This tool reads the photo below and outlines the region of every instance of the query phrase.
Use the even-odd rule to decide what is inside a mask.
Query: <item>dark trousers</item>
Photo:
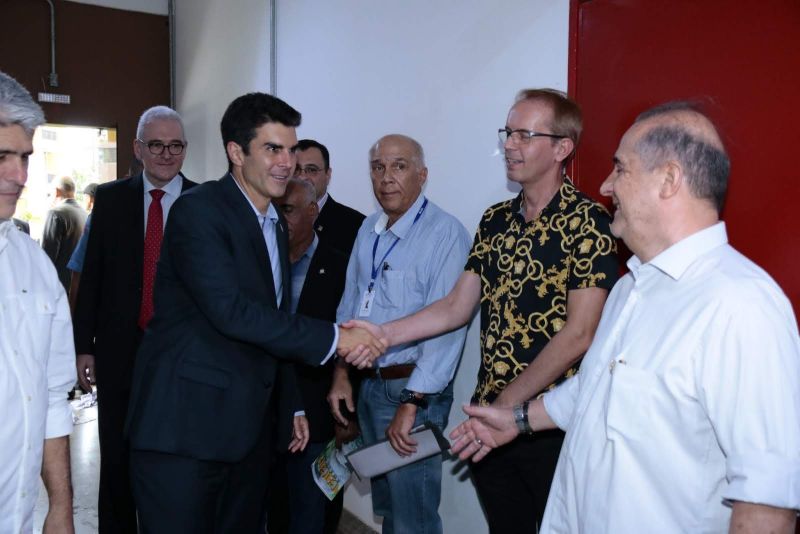
[[[303,452],[294,454],[286,453],[277,456],[271,474],[271,484],[267,520],[269,534],[336,534],[342,512],[344,490],[340,491],[333,501],[329,501],[314,481],[311,471],[311,464],[325,448],[328,442],[310,442]]]
[[[270,448],[266,430],[250,454],[241,461],[233,463],[198,460],[192,458],[158,452],[131,450],[131,474],[132,488],[139,514],[140,530],[142,534],[205,534],[250,533],[263,532],[262,512],[267,490]]]
[[[103,385],[102,381],[98,379],[98,423],[100,454],[100,477],[98,507],[99,534],[136,534],[137,530],[136,514],[134,502],[130,487],[129,460],[129,442],[122,436],[127,413],[130,392]]]
[[[564,434],[560,429],[538,433],[531,437],[521,436],[507,445],[494,450],[480,462],[471,464],[471,468],[478,495],[488,521],[491,534],[505,534],[513,532],[523,534],[535,534],[541,524],[549,491],[563,440]]]

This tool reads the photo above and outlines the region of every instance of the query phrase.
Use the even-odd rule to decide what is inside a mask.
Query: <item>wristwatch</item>
[[[427,402],[424,397],[424,394],[417,393],[404,388],[400,391],[399,402],[402,404],[413,404],[419,407],[423,408],[427,408]]]
[[[520,434],[531,435],[535,432],[532,429],[528,420],[528,411],[530,400],[513,407],[513,414],[515,422]]]

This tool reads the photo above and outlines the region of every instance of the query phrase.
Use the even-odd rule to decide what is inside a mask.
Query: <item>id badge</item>
[[[375,296],[375,292],[368,289],[364,292],[359,309],[359,317],[369,317],[372,309],[373,301]]]

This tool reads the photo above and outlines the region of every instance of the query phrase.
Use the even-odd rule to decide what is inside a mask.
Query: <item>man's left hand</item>
[[[292,439],[289,444],[288,449],[291,453],[299,452],[304,450],[309,440],[310,433],[308,419],[303,415],[298,415],[293,417],[293,426]]]
[[[409,432],[413,426],[416,416],[417,406],[413,404],[401,404],[398,408],[392,421],[386,431],[386,435],[391,445],[400,456],[408,456],[416,452],[416,448],[417,442],[411,438]]]

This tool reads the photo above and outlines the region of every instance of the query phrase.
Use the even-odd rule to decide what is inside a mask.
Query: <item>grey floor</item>
[[[97,426],[97,407],[79,408],[79,401],[73,401],[73,410],[75,425],[70,439],[71,451],[71,461],[74,497],[73,504],[74,521],[76,534],[93,534],[97,532],[98,528],[97,506],[100,457]],[[34,533],[40,534],[41,532],[48,506],[46,491],[40,481],[40,488],[38,500],[34,512]]]
[[[71,439],[71,461],[74,497],[73,507],[75,530],[76,534],[96,534],[98,529],[97,500],[98,496],[100,459],[97,424],[97,405],[81,409],[79,401],[73,401],[73,411],[75,424]],[[339,528],[339,534],[366,534],[375,532],[345,510]],[[34,514],[34,534],[41,534],[48,505],[46,491],[40,482],[40,491]]]

